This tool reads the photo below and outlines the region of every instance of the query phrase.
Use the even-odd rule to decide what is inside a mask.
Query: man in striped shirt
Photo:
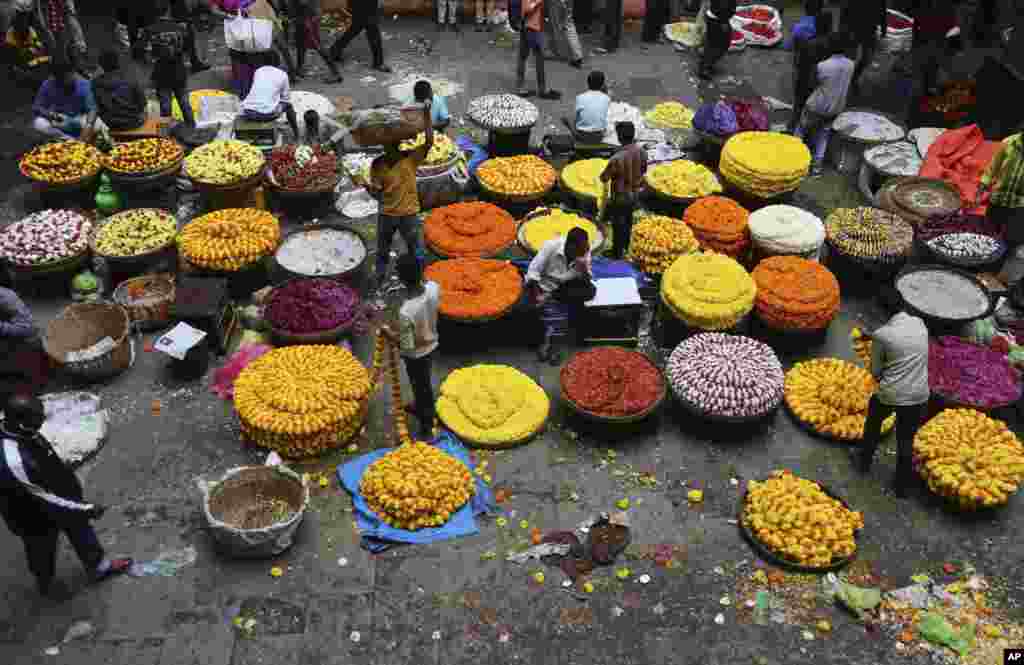
[[[66,466],[39,432],[45,420],[43,404],[37,398],[21,395],[8,400],[0,436],[3,450],[0,456],[0,513],[11,530],[23,540],[30,570],[35,577],[40,594],[46,595],[50,593],[55,572],[57,540],[61,532],[66,535],[92,579],[98,581],[127,571],[133,563],[131,559],[108,559],[90,523],[106,512],[105,506],[84,502],[82,486],[72,470]]]

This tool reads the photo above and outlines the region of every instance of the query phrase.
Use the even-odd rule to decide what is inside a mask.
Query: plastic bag
[[[96,452],[105,440],[108,433],[108,411],[100,408],[100,397],[94,393],[82,392],[65,392],[40,396],[45,410],[46,419],[40,431],[43,437],[49,441],[60,458],[67,464],[77,464]]]
[[[729,136],[737,132],[738,128],[736,115],[730,106],[724,102],[719,101],[714,103],[707,103],[698,108],[693,120],[693,127],[705,133],[720,136]]]
[[[928,611],[921,619],[917,627],[922,637],[935,644],[946,646],[954,650],[962,657],[966,655],[975,644],[974,626],[970,624],[963,626],[959,633],[940,615]]]
[[[163,550],[156,559],[146,562],[135,562],[128,570],[129,575],[135,577],[155,576],[168,577],[173,577],[182,569],[195,563],[198,555],[195,547],[188,546],[180,550]]]
[[[840,580],[837,585],[835,597],[846,607],[859,617],[866,611],[873,609],[879,605],[881,601],[881,592],[877,589],[859,587]]]
[[[244,368],[255,359],[272,350],[270,346],[259,344],[245,346],[235,353],[224,366],[215,370],[211,391],[223,399],[228,400],[233,399],[233,387],[236,379]]]
[[[274,23],[264,19],[244,18],[239,14],[234,18],[224,22],[225,42],[230,50],[251,53],[267,52],[272,47]]]

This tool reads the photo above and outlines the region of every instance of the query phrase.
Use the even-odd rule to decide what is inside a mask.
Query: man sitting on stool
[[[564,237],[556,237],[546,242],[531,262],[526,277],[526,287],[531,303],[541,308],[541,319],[544,326],[544,338],[538,353],[538,360],[557,364],[559,354],[553,348],[553,337],[566,336],[575,330],[578,338],[583,304],[594,297],[596,289],[592,281],[591,262],[591,250],[586,230],[574,226]]]
[[[248,120],[258,122],[274,122],[284,112],[296,140],[301,138],[294,108],[290,101],[290,87],[288,74],[279,67],[280,59],[276,51],[268,51],[264,57],[264,65],[255,71],[252,86],[248,94],[241,104],[241,116]]]

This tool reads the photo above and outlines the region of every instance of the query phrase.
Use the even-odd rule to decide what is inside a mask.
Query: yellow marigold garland
[[[510,196],[539,196],[550,191],[556,181],[556,173],[553,167],[536,155],[522,155],[513,157],[497,157],[486,160],[477,168],[476,176],[484,188],[499,195]]]
[[[752,309],[756,293],[755,283],[745,269],[733,259],[717,253],[693,253],[678,258],[663,275],[661,286],[662,300],[678,318],[691,326],[705,330],[725,330],[734,326]]]
[[[833,358],[819,358],[798,363],[787,372],[785,382],[785,402],[796,418],[815,431],[844,441],[860,441],[863,437],[868,404],[877,387],[876,381],[868,371],[849,362]],[[895,416],[890,416],[883,422],[882,433],[889,431],[895,424]]]
[[[720,162],[720,172],[724,178],[746,192],[767,198],[797,189],[808,173],[811,161],[810,152],[801,140],[789,135],[776,132],[742,132],[731,137],[723,147]]]
[[[270,213],[256,209],[239,209],[219,210],[197,218],[184,227],[178,237],[178,246],[184,258],[193,265],[211,270],[234,271],[251,264],[275,251],[281,238],[280,226],[277,219]]]
[[[453,371],[441,385],[437,408],[439,419],[459,437],[468,442],[484,447],[500,447],[525,440],[542,427],[549,413],[550,401],[543,388],[525,374],[514,368],[502,365],[481,364]]]
[[[1024,447],[1016,435],[1002,422],[973,409],[956,408],[943,411],[933,418],[918,431],[913,444],[914,463],[931,490],[954,501],[963,509],[973,510],[1004,505],[1024,481]]]
[[[572,193],[596,199],[600,199],[604,194],[605,184],[599,178],[607,166],[609,160],[596,158],[576,161],[564,167],[561,173],[561,179],[563,183]]]
[[[645,215],[633,226],[630,241],[628,257],[640,270],[652,274],[662,274],[678,257],[697,251],[698,242],[689,226],[680,220],[658,215]]]
[[[681,103],[673,101],[660,103],[644,114],[644,120],[652,126],[669,129],[692,129],[692,122],[696,112]]]
[[[558,208],[540,208],[530,218],[524,221],[522,234],[528,250],[535,253],[539,251],[546,242],[556,237],[565,236],[573,227],[580,227],[586,231],[592,248],[597,238],[598,230],[596,225],[589,220],[576,214],[564,211]]]
[[[722,187],[717,177],[706,166],[687,160],[677,160],[656,165],[648,169],[645,178],[647,185],[656,192],[675,198],[696,198],[722,192]]]

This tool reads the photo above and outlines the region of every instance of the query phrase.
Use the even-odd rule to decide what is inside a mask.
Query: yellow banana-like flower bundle
[[[211,270],[236,271],[276,251],[281,238],[280,226],[276,217],[269,213],[258,209],[239,209],[220,210],[198,217],[184,227],[177,239],[179,249],[186,260],[193,265]]]
[[[482,364],[455,370],[442,383],[437,404],[437,413],[442,422],[460,438],[484,447],[499,447],[528,438],[541,428],[548,417],[550,401],[543,388],[527,375],[510,366]]]
[[[742,517],[744,523],[759,541],[783,559],[806,566],[823,567],[832,564],[835,560],[849,557],[856,552],[855,532],[864,527],[863,514],[849,510],[841,502],[825,493],[819,484],[796,476],[787,471],[775,471],[766,481],[749,481]]]
[[[266,160],[260,149],[248,143],[233,140],[216,140],[199,147],[186,157],[184,163],[186,175],[193,181],[215,185],[227,185],[243,181],[253,177],[263,169]]]
[[[810,170],[811,153],[801,140],[789,135],[776,132],[742,132],[731,137],[723,146],[719,168],[723,177],[742,190],[760,197],[767,198],[797,189]]]
[[[677,317],[689,325],[704,330],[726,330],[736,325],[753,307],[757,287],[748,272],[732,258],[716,253],[694,253],[679,257],[663,275],[661,286],[661,298]]]
[[[973,409],[956,408],[943,411],[933,418],[920,429],[913,440],[914,464],[932,491],[953,501],[962,509],[973,510],[1005,505],[1024,481],[1024,447],[1017,436],[1002,422]]]
[[[875,379],[868,371],[849,362],[833,358],[820,358],[798,363],[787,372],[785,382],[785,401],[796,418],[815,431],[841,440],[859,441],[863,438],[868,404],[877,387]],[[883,422],[882,433],[889,431],[895,424],[895,416],[890,416]]]
[[[435,132],[433,144],[423,164],[427,166],[433,166],[447,163],[455,156],[457,148],[450,138],[443,134]],[[413,151],[424,145],[426,140],[425,133],[421,132],[413,139],[408,140],[401,143],[401,149],[405,151]]]
[[[371,391],[370,373],[347,349],[329,345],[305,345],[275,349],[251,362],[236,379],[234,387],[234,405],[240,419],[243,433],[256,444],[276,451],[286,457],[297,458],[313,456],[340,445],[352,437],[362,425],[365,413],[364,406]]]
[[[662,274],[679,257],[697,251],[699,245],[695,236],[687,224],[680,220],[658,215],[643,216],[633,227],[630,240],[628,257],[640,270],[652,274]]]

